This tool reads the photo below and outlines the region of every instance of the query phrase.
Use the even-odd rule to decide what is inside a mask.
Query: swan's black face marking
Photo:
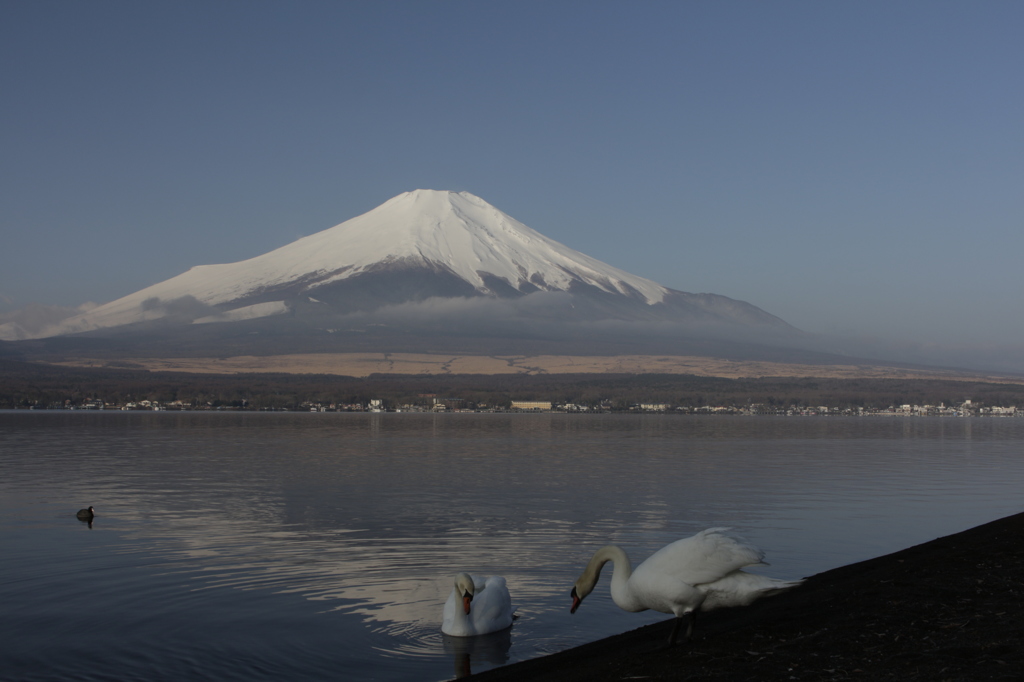
[[[577,590],[574,585],[571,591],[571,595],[573,602],[570,611],[571,614],[574,614],[582,602],[582,598],[578,596]]]
[[[464,593],[463,598],[464,610],[467,615],[471,613],[471,602],[473,598],[473,594],[466,592],[468,593]]]

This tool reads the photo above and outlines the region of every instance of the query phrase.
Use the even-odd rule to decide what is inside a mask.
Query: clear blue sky
[[[0,311],[37,303],[67,305],[112,300],[197,265],[246,259],[365,212],[398,193],[417,188],[469,190],[540,232],[601,260],[682,291],[718,293],[753,303],[807,331],[955,345],[1024,345],[1024,2],[1007,2],[696,2],[421,1],[409,2],[58,2],[0,1]]]

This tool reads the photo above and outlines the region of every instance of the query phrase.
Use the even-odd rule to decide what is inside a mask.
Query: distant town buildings
[[[953,405],[903,404],[883,407],[784,406],[766,404],[682,406],[665,403],[644,402],[627,405],[616,405],[604,399],[593,404],[565,403],[537,400],[513,400],[503,405],[491,405],[455,398],[426,394],[418,397],[416,402],[398,404],[383,398],[375,398],[360,402],[343,403],[307,401],[288,406],[260,407],[241,401],[231,404],[177,400],[162,403],[154,400],[127,401],[122,403],[93,398],[76,403],[66,399],[63,403],[19,405],[18,409],[197,411],[293,411],[318,412],[445,412],[596,413],[618,412],[660,414],[787,416],[828,416],[951,417],[1024,417],[1024,410],[1013,406],[986,406],[969,399]]]
[[[543,411],[550,411],[554,408],[552,402],[548,401],[519,401],[513,400],[511,403],[511,409],[515,411],[532,411],[536,412]]]

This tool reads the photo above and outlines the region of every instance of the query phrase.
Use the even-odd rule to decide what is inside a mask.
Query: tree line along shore
[[[925,414],[968,416],[1004,416],[1024,414],[1024,385],[1016,383],[930,379],[745,378],[741,379],[672,374],[404,375],[383,374],[366,377],[294,374],[194,374],[106,368],[70,368],[0,359],[0,409],[60,409],[89,407],[266,410],[510,410],[514,403],[537,402],[565,411],[710,413],[715,414]]]

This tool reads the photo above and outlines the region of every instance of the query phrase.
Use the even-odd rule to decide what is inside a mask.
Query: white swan
[[[505,578],[500,576],[483,577],[470,575],[463,572],[455,576],[455,586],[443,608],[442,632],[448,635],[461,637],[480,635],[498,631],[510,626],[514,619],[514,611]]]
[[[627,611],[636,612],[650,609],[675,615],[677,619],[669,640],[670,645],[674,643],[683,618],[688,620],[685,640],[690,636],[696,611],[723,607],[748,605],[759,598],[795,587],[804,581],[784,581],[741,571],[742,567],[763,564],[764,552],[746,541],[726,535],[727,528],[710,528],[690,537],[669,544],[656,552],[634,570],[626,553],[619,546],[607,545],[595,553],[573,587],[571,613],[575,613],[584,598],[594,589],[604,563],[614,561],[611,591],[614,604]]]

